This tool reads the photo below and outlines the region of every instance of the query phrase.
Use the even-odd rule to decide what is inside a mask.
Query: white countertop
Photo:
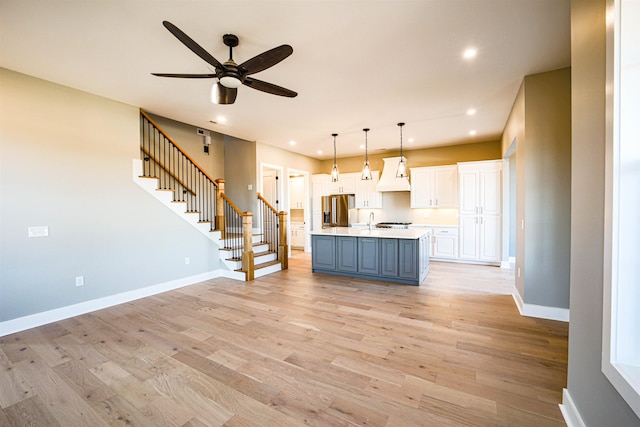
[[[351,227],[334,227],[330,228],[317,229],[310,232],[311,235],[326,235],[341,236],[364,237],[386,238],[409,239],[417,239],[427,234],[427,229],[377,229],[375,228],[371,230]]]

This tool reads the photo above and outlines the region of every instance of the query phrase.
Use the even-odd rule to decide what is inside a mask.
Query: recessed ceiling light
[[[364,146],[366,145],[363,144],[359,145],[360,150],[361,149],[364,149],[366,147]]]
[[[324,153],[323,152],[322,150],[318,150],[317,153],[318,154],[320,155]]]
[[[296,143],[294,140],[291,140],[289,143],[289,145],[293,146],[297,144]]]
[[[464,51],[463,56],[466,59],[470,59],[474,58],[477,54],[477,49],[473,48],[469,48]]]
[[[471,136],[475,136],[477,132],[475,131],[477,130],[471,130],[470,132],[469,130],[469,135]]]
[[[470,108],[472,109],[468,109],[466,114],[469,115],[475,115],[476,113],[476,109]]]
[[[409,138],[408,141],[409,143],[413,143],[414,142],[414,138]]]
[[[217,122],[220,123],[225,123],[227,121],[226,117],[220,116],[219,115],[216,119]]]

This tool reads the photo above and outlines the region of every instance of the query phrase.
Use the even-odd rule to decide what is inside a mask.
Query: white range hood
[[[402,178],[397,178],[396,175],[397,170],[401,157],[395,157],[391,158],[383,158],[384,164],[382,174],[376,187],[377,191],[382,192],[405,191],[410,191],[410,185],[408,177]],[[406,165],[407,159],[403,157]]]

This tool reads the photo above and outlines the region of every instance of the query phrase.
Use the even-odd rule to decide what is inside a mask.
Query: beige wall
[[[408,167],[432,166],[454,164],[458,162],[486,160],[494,160],[502,158],[501,153],[500,141],[489,141],[476,143],[445,146],[414,150],[403,150],[403,154],[407,159]],[[357,172],[361,171],[364,161],[364,152],[362,156],[349,157],[336,159],[341,173]],[[369,159],[372,170],[382,170],[384,158],[399,156],[399,151],[391,151],[381,154],[369,154]],[[322,168],[317,173],[324,173],[329,174],[333,164],[333,159],[322,160],[320,167]]]
[[[256,169],[259,170],[261,163],[280,166],[284,169],[291,168],[306,171],[311,174],[322,173],[322,162],[316,159],[265,144],[257,143],[256,148]]]

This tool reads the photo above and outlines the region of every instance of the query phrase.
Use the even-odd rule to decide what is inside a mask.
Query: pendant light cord
[[[364,128],[366,129],[363,129],[365,133],[365,162],[369,163],[368,162],[368,139],[367,134],[370,129],[368,128]]]
[[[400,154],[401,160],[402,162],[403,152],[403,144],[402,131],[402,127],[403,127],[405,123],[401,123],[403,122],[397,124],[400,128]]]

